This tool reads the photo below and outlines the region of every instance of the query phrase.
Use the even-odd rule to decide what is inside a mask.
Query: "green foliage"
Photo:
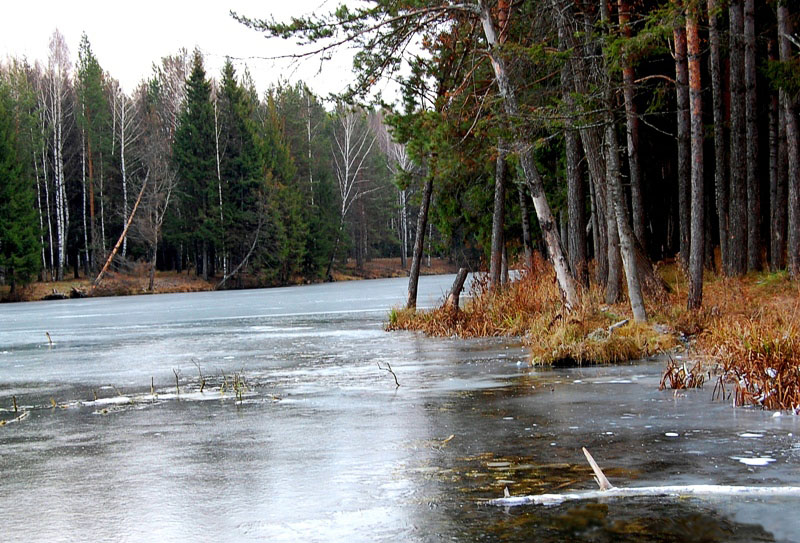
[[[191,74],[186,84],[186,104],[180,116],[173,147],[174,160],[178,170],[179,182],[178,194],[180,206],[173,224],[177,231],[172,233],[172,241],[197,247],[204,243],[219,246],[222,232],[220,222],[218,188],[215,159],[216,155],[214,109],[211,100],[211,86],[207,79],[201,54],[195,50]]]
[[[15,131],[15,122],[8,90],[4,84],[0,83],[0,266],[3,270],[6,282],[10,284],[13,291],[17,284],[26,284],[32,280],[40,268],[38,232],[32,179],[26,175],[17,150],[18,135]]]

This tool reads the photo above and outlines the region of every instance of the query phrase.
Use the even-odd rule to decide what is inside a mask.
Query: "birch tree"
[[[345,219],[353,204],[375,189],[370,187],[366,169],[367,161],[377,139],[376,134],[371,130],[363,112],[340,104],[337,108],[331,149],[339,196],[339,223],[337,233],[325,277],[330,278],[333,264],[340,244]]]
[[[56,250],[57,254],[55,267],[57,280],[63,280],[66,257],[67,234],[69,219],[69,210],[66,189],[64,146],[70,115],[67,98],[71,90],[69,74],[70,70],[69,50],[62,34],[57,29],[50,38],[47,77],[46,111],[50,133],[50,151],[52,159],[53,169],[56,228]]]

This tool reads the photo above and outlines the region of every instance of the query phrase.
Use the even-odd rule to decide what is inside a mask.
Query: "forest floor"
[[[659,355],[669,360],[661,386],[676,389],[698,387],[714,382],[714,396],[736,401],[736,405],[753,404],[772,409],[792,409],[800,412],[800,284],[791,281],[786,273],[754,272],[740,278],[730,278],[707,272],[704,279],[704,301],[701,310],[689,311],[686,307],[688,284],[684,272],[675,264],[661,265],[657,271],[669,286],[669,292],[649,297],[646,303],[649,320],[646,324],[633,322],[627,300],[614,304],[605,304],[602,290],[595,285],[583,291],[581,307],[565,313],[552,268],[538,259],[533,268],[498,293],[489,292],[485,279],[474,281],[471,296],[458,311],[446,308],[414,312],[401,309],[391,311],[388,329],[419,330],[431,335],[449,337],[520,336],[531,349],[533,364],[564,365],[619,363]]]
[[[92,292],[92,296],[114,296],[208,291],[213,290],[221,277],[206,281],[192,273],[156,272],[153,292],[147,291],[148,283],[147,267],[143,265],[136,265],[131,272],[107,272],[99,286]],[[9,296],[9,286],[0,286],[0,301],[32,301],[45,300],[48,296],[63,297],[79,297],[92,291],[91,280],[84,277],[74,278],[70,273],[70,278],[62,281],[54,282],[35,282],[25,287],[19,287],[13,296]],[[355,261],[351,259],[346,263],[335,268],[333,274],[336,281],[399,277],[407,276],[409,270],[402,268],[400,258],[378,258],[367,261],[362,269],[357,269]],[[421,271],[422,275],[456,273],[458,267],[442,258],[433,258],[429,267],[425,259]],[[253,285],[253,280],[247,280],[246,285]],[[297,284],[304,282],[298,279]]]

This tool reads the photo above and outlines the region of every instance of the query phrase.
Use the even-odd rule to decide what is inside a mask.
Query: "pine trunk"
[[[641,172],[638,150],[639,138],[639,122],[635,100],[635,73],[632,60],[628,52],[624,50],[622,71],[623,81],[623,89],[626,118],[626,133],[631,193],[631,206],[634,234],[641,247],[646,247],[646,237]],[[630,22],[631,5],[629,0],[618,0],[618,13],[620,29],[624,37],[628,39],[632,37]]]
[[[572,92],[574,85],[572,79],[572,65],[568,60],[562,68],[561,73],[562,94],[567,112],[565,119],[565,148],[567,188],[568,230],[567,241],[570,265],[576,278],[587,289],[589,285],[589,279],[586,249],[586,235],[585,198],[583,180],[581,169],[580,143],[578,133],[575,129],[570,114],[575,108]],[[564,52],[569,48],[566,24],[560,23],[558,27],[559,41],[559,49]]]
[[[528,268],[532,268],[533,262],[532,242],[530,228],[529,213],[526,194],[523,185],[519,184],[517,185],[522,227],[525,261]]]
[[[498,140],[495,175],[494,207],[493,212],[491,246],[490,264],[489,285],[491,290],[497,290],[501,284],[502,264],[502,252],[504,244],[504,220],[506,153],[505,144],[502,140]]]
[[[690,190],[691,168],[690,120],[689,101],[687,51],[686,34],[683,26],[676,26],[673,32],[675,44],[677,116],[678,198],[679,232],[679,249],[680,261],[683,266],[688,266],[690,249]]]
[[[777,93],[771,91],[769,110],[769,178],[770,188],[769,192],[770,202],[770,244],[769,248],[770,260],[770,270],[774,272],[784,268],[785,264],[784,255],[785,251],[786,203],[785,185],[786,177],[783,172],[781,157],[785,155],[785,145],[784,140],[781,136],[780,121],[782,117]],[[777,42],[774,38],[769,41],[769,59],[771,63],[777,61]]]
[[[416,308],[419,276],[424,246],[424,240],[428,217],[428,212],[431,200],[433,185],[433,181],[432,176],[429,176],[424,187],[423,196],[419,211],[410,273],[409,275],[408,294],[406,307],[410,309]]]
[[[760,191],[758,173],[758,110],[757,106],[756,69],[755,0],[744,0],[744,29],[745,61],[746,127],[747,223],[747,270],[756,270],[761,268],[760,256],[761,248]]]
[[[690,96],[691,137],[691,232],[689,270],[689,286],[688,309],[698,309],[702,304],[703,285],[704,235],[704,185],[702,95],[700,57],[701,53],[698,26],[698,12],[693,4],[687,12],[686,27]]]
[[[731,260],[730,274],[739,276],[747,271],[747,183],[746,174],[747,156],[745,134],[746,115],[744,77],[743,13],[741,0],[731,0],[729,7],[730,29],[730,87],[731,91],[730,106],[730,173],[729,222],[730,238],[729,249]]]
[[[791,96],[782,88],[779,95],[785,121],[786,143],[788,162],[788,202],[787,225],[787,257],[790,276],[796,280],[800,275],[800,139],[796,109]],[[780,61],[785,62],[791,62],[792,56],[788,37],[792,31],[789,19],[789,10],[786,4],[778,6],[778,24]]]
[[[714,181],[716,210],[718,219],[718,231],[720,243],[721,268],[725,273],[729,273],[730,265],[729,246],[728,211],[728,185],[725,128],[725,116],[722,86],[721,48],[720,46],[718,0],[708,0],[710,67],[712,90],[714,133],[715,172]]]

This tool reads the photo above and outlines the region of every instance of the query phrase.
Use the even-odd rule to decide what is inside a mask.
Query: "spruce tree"
[[[17,138],[7,92],[5,88],[0,87],[0,266],[3,270],[6,282],[10,285],[12,294],[17,284],[28,284],[39,270],[40,265],[36,210],[35,206],[32,180],[24,174],[24,170],[17,153]]]
[[[180,200],[179,237],[178,241],[194,251],[197,262],[197,270],[207,281],[210,276],[214,250],[221,238],[217,192],[218,188],[215,158],[214,112],[211,100],[211,87],[206,75],[201,54],[195,50],[192,65],[192,71],[186,84],[186,103],[179,119],[173,147],[174,160],[178,170]]]

